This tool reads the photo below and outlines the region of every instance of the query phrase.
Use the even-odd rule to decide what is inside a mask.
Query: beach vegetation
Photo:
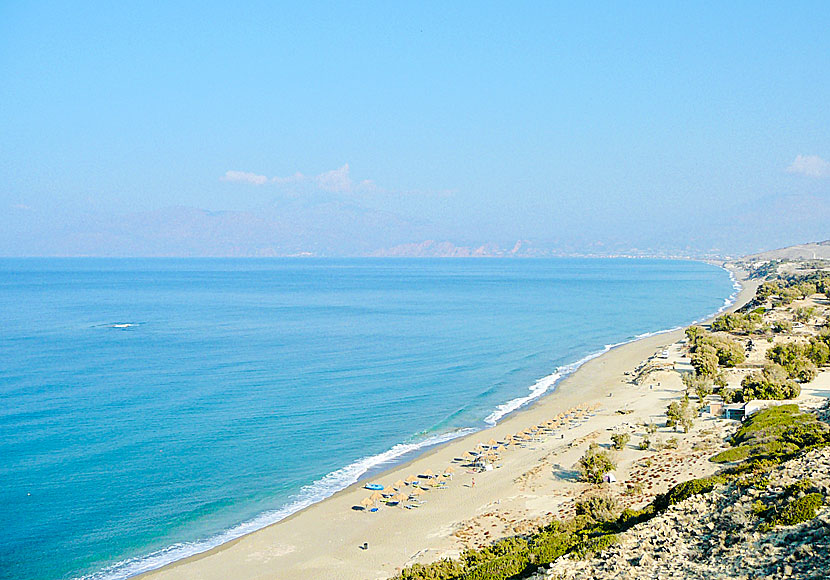
[[[698,376],[712,377],[717,374],[719,361],[716,350],[711,345],[704,345],[695,349],[690,358],[690,362]]]
[[[677,484],[664,494],[659,494],[654,501],[654,506],[656,511],[663,511],[670,506],[680,502],[690,497],[711,491],[719,485],[727,483],[728,479],[721,475],[714,475],[706,477],[694,479],[683,482]]]
[[[577,559],[583,559],[595,553],[599,553],[611,546],[619,542],[618,537],[614,534],[607,534],[586,539],[575,545],[571,552],[572,556]]]
[[[724,451],[710,459],[722,463],[747,459],[748,463],[741,469],[761,469],[790,457],[804,450],[821,446],[830,445],[830,426],[819,420],[812,413],[802,413],[796,404],[777,406],[762,410],[748,418],[728,441],[735,451],[731,454]]]
[[[812,307],[799,307],[794,310],[793,315],[794,320],[799,322],[806,323],[810,321],[814,317],[816,313],[816,309]]]
[[[705,376],[689,373],[684,373],[682,376],[682,381],[690,397],[693,392],[697,397],[701,406],[704,404],[705,397],[711,394],[713,390],[714,380],[712,376]]]
[[[814,338],[808,343],[795,342],[776,345],[767,352],[767,358],[774,363],[779,365],[785,369],[789,377],[803,383],[811,381],[817,376],[818,366],[827,364],[830,354],[830,347],[822,340]]]
[[[666,412],[667,420],[666,426],[676,429],[680,426],[686,434],[692,429],[697,412],[687,395],[680,401],[674,401],[668,407]]]
[[[793,328],[792,323],[787,320],[774,321],[770,327],[773,332],[778,333],[787,333],[792,332]]]
[[[768,499],[767,504],[759,500],[753,507],[753,513],[764,521],[758,528],[762,531],[768,531],[778,526],[792,526],[815,518],[819,509],[823,506],[825,500],[824,496],[808,477],[787,486],[781,494]]]
[[[648,450],[651,446],[651,442],[649,437],[647,436],[642,438],[639,444],[639,449],[644,451]]]
[[[575,507],[576,514],[588,516],[593,522],[598,523],[616,520],[620,512],[619,506],[616,500],[610,494],[595,494],[576,502]]]
[[[749,374],[741,381],[741,388],[735,392],[734,399],[738,401],[765,400],[782,400],[793,399],[799,396],[801,390],[799,385],[789,378],[789,373],[780,365],[773,363],[765,365],[762,371]]]
[[[743,345],[739,342],[726,336],[711,334],[702,329],[689,335],[690,342],[691,363],[695,370],[696,375],[713,379],[719,374],[719,366],[730,368],[743,363],[746,357]]]
[[[763,321],[763,316],[753,311],[748,312],[741,312],[727,313],[720,316],[713,320],[711,327],[712,331],[719,332],[726,332],[734,334],[749,334],[757,330]]]
[[[578,463],[578,469],[582,477],[582,479],[590,483],[598,484],[603,482],[603,476],[607,473],[613,471],[617,466],[611,453],[605,450],[602,450],[593,442]]]
[[[739,446],[737,447],[732,447],[721,452],[710,458],[710,461],[717,463],[729,463],[741,461],[749,457],[751,448],[748,446]]]
[[[626,433],[618,433],[611,436],[612,443],[612,447],[616,450],[620,450],[624,449],[629,442],[631,438],[630,434]]]

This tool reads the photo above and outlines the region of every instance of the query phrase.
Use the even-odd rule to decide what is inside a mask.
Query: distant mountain
[[[830,202],[826,196],[780,195],[708,215],[678,214],[670,219],[652,220],[632,214],[606,226],[550,228],[546,239],[527,240],[524,232],[516,232],[519,242],[466,235],[461,240],[450,224],[442,227],[425,220],[412,219],[393,212],[368,208],[349,200],[326,194],[310,196],[285,196],[268,205],[250,211],[211,211],[190,207],[169,207],[152,211],[117,214],[98,212],[41,212],[25,207],[11,208],[0,231],[0,256],[220,257],[319,256],[459,257],[629,256],[695,257],[704,258],[734,257],[830,237]]]
[[[358,205],[334,199],[312,202],[288,199],[253,211],[225,211],[215,212],[189,207],[169,207],[153,211],[119,215],[91,214],[61,220],[58,226],[53,225],[58,219],[27,215],[26,236],[35,239],[34,250],[15,250],[15,239],[2,240],[6,255],[86,256],[207,257],[238,257],[313,255],[317,256],[366,255],[380,248],[424,238],[431,234],[428,223],[410,220],[396,214],[364,208]]]
[[[822,242],[803,244],[782,248],[752,255],[745,256],[744,259],[753,261],[760,260],[778,260],[782,259],[791,260],[830,260],[830,239]]]

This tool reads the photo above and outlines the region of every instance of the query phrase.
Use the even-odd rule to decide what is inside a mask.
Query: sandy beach
[[[410,509],[382,504],[376,512],[355,508],[373,493],[363,487],[368,481],[362,481],[282,521],[214,549],[140,576],[146,580],[189,579],[379,579],[391,577],[404,566],[458,555],[464,548],[484,545],[497,538],[530,531],[556,517],[572,514],[574,499],[590,487],[578,480],[575,465],[591,442],[608,447],[612,433],[626,432],[632,436],[626,448],[618,452],[615,491],[624,505],[643,505],[678,481],[716,471],[717,466],[705,460],[721,443],[726,421],[713,418],[699,421],[688,435],[661,428],[650,439],[671,443],[660,450],[640,451],[637,446],[646,434],[643,423],[664,424],[666,406],[684,392],[680,376],[674,369],[689,364],[681,345],[682,329],[624,344],[590,361],[559,383],[555,391],[504,419],[499,425],[441,445],[405,464],[370,478],[389,491],[395,482],[430,471],[440,474],[452,466],[452,476],[436,478],[444,483],[437,489],[426,484],[437,480],[418,478],[426,489]],[[492,440],[498,441],[553,420],[553,424],[526,441],[498,447],[499,459],[491,471],[473,472],[457,459]],[[745,281],[732,310],[752,298],[757,284]],[[408,496],[415,488],[409,484],[400,490]]]

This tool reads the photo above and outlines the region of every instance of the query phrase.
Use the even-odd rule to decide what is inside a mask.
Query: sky
[[[118,236],[122,254],[149,254],[148,240],[169,235],[159,228],[182,226],[181,207],[280,229],[311,244],[312,232],[333,231],[326,253],[356,234],[339,228],[360,213],[363,249],[435,238],[462,244],[532,240],[541,247],[683,246],[746,252],[820,237],[830,220],[830,15],[824,2],[656,2],[424,3],[28,2],[5,0],[0,11],[0,255],[106,254]],[[126,222],[143,236],[125,241]],[[752,213],[775,207],[776,221]],[[221,225],[225,242],[238,235]],[[746,211],[744,222],[728,217]]]

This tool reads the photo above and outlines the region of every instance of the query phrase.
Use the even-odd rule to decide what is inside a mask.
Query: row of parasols
[[[512,445],[521,445],[529,442],[540,441],[545,437],[550,435],[557,429],[567,425],[572,426],[577,422],[582,421],[594,415],[592,413],[599,405],[592,406],[578,407],[567,412],[561,413],[552,419],[522,430],[515,434],[507,435],[501,442],[491,438],[487,443],[479,443],[474,450],[465,452],[459,459],[471,462],[475,466],[481,467],[483,464],[496,462],[500,457],[497,451],[501,448],[507,448]]]
[[[419,476],[411,475],[403,480],[398,480],[390,487],[395,493],[384,493],[380,490],[376,490],[369,496],[361,500],[360,504],[365,510],[373,511],[377,509],[378,503],[384,503],[388,505],[397,505],[407,507],[404,502],[416,500],[431,488],[440,488],[446,486],[446,480],[452,477],[455,468],[448,466],[440,476],[435,474],[431,469],[427,469]]]

